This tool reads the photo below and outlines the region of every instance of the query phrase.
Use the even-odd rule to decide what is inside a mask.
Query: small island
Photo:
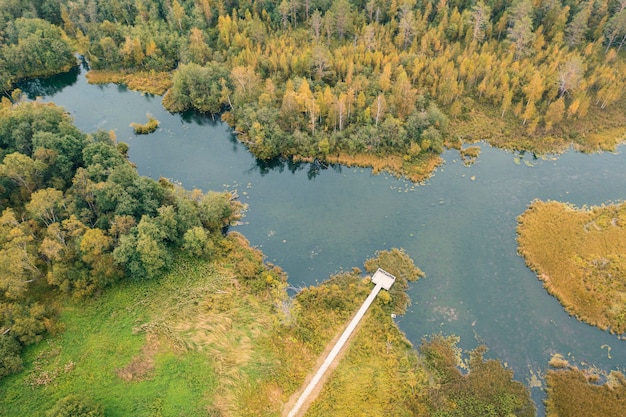
[[[146,134],[153,133],[159,126],[159,121],[150,114],[147,114],[148,122],[144,124],[136,123],[134,122],[129,125],[133,127],[135,134]]]
[[[526,261],[527,265],[538,274],[548,292],[556,297],[569,313],[590,324],[617,334],[626,333],[626,202],[604,206],[577,208],[569,204],[552,201],[545,202],[535,201],[518,219],[518,237],[519,251]]]

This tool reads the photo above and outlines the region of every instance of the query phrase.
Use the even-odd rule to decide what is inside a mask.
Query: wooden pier
[[[396,280],[394,276],[379,268],[373,276],[372,281],[375,285],[371,292],[342,334],[314,376],[299,397],[287,416],[292,417],[301,416],[306,412],[306,408],[302,409],[311,394],[315,389],[326,372],[338,355],[380,291],[382,289],[389,290]]]

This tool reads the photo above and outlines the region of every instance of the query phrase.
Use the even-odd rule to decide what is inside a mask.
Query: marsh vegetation
[[[518,219],[518,238],[519,250],[530,268],[534,270],[543,282],[546,289],[557,298],[569,313],[588,323],[621,335],[626,332],[626,238],[626,203],[607,204],[603,206],[578,208],[565,203],[535,201]]]
[[[148,122],[144,124],[137,123],[133,122],[130,126],[133,127],[135,134],[148,134],[153,132],[157,130],[159,126],[159,121],[150,114],[147,114]]]

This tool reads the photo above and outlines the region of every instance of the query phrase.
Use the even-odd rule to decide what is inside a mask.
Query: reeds
[[[626,332],[626,203],[578,209],[568,204],[551,201],[547,202],[535,201],[518,219],[518,238],[519,252],[525,259],[528,266],[535,271],[549,293],[555,296],[569,313],[588,323],[618,334]]]
[[[416,161],[406,161],[403,155],[395,154],[383,156],[379,155],[363,153],[364,154],[351,155],[347,153],[340,153],[336,155],[330,155],[326,157],[326,162],[345,165],[349,167],[353,167],[372,168],[374,174],[378,174],[385,171],[399,177],[405,177],[414,182],[422,182],[431,177],[435,169],[443,163],[443,159],[438,154],[429,154],[421,155]]]
[[[623,374],[614,371],[609,374],[607,383],[600,385],[595,384],[584,371],[574,368],[548,371],[546,377],[548,394],[546,404],[548,417],[571,416],[600,417],[623,417],[626,409],[626,380]]]
[[[171,87],[172,83],[171,74],[166,72],[153,72],[155,71],[145,72],[129,73],[101,70],[90,70],[86,75],[88,82],[92,84],[106,84],[111,83],[120,84],[124,84],[130,89],[156,95],[162,95]]]

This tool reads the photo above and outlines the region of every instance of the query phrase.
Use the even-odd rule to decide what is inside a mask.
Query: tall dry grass
[[[124,84],[130,89],[156,95],[162,95],[172,86],[172,77],[170,73],[164,72],[145,72],[129,73],[101,70],[90,70],[86,75],[88,82],[92,84],[107,84],[109,83]]]
[[[513,150],[524,150],[542,154],[549,154],[560,153],[572,147],[583,152],[614,151],[618,145],[626,141],[626,100],[622,100],[602,110],[599,106],[592,105],[584,118],[578,119],[567,119],[550,131],[546,131],[541,128],[531,135],[526,132],[526,126],[509,111],[503,118],[500,110],[484,103],[474,102],[471,111],[467,114],[450,120],[449,133],[451,137],[459,138],[466,143],[485,141],[496,147]]]
[[[614,371],[610,373],[605,384],[599,385],[590,380],[584,371],[574,368],[551,370],[546,375],[548,396],[546,401],[547,417],[623,417],[626,409],[626,379],[623,374]]]
[[[525,259],[528,266],[536,272],[547,290],[558,299],[569,313],[588,323],[619,334],[626,332],[626,203],[614,204],[598,207],[587,207],[579,209],[567,204],[551,201],[547,202],[535,201],[518,219],[518,238],[519,252]]]
[[[326,161],[330,163],[341,164],[350,167],[372,168],[375,175],[384,171],[399,177],[405,177],[414,182],[423,182],[432,176],[434,170],[443,163],[443,159],[439,155],[435,154],[421,155],[420,158],[414,161],[407,161],[403,155],[394,154],[384,156],[373,154],[361,154],[351,155],[347,153],[340,153],[337,155],[330,155],[326,157]]]

